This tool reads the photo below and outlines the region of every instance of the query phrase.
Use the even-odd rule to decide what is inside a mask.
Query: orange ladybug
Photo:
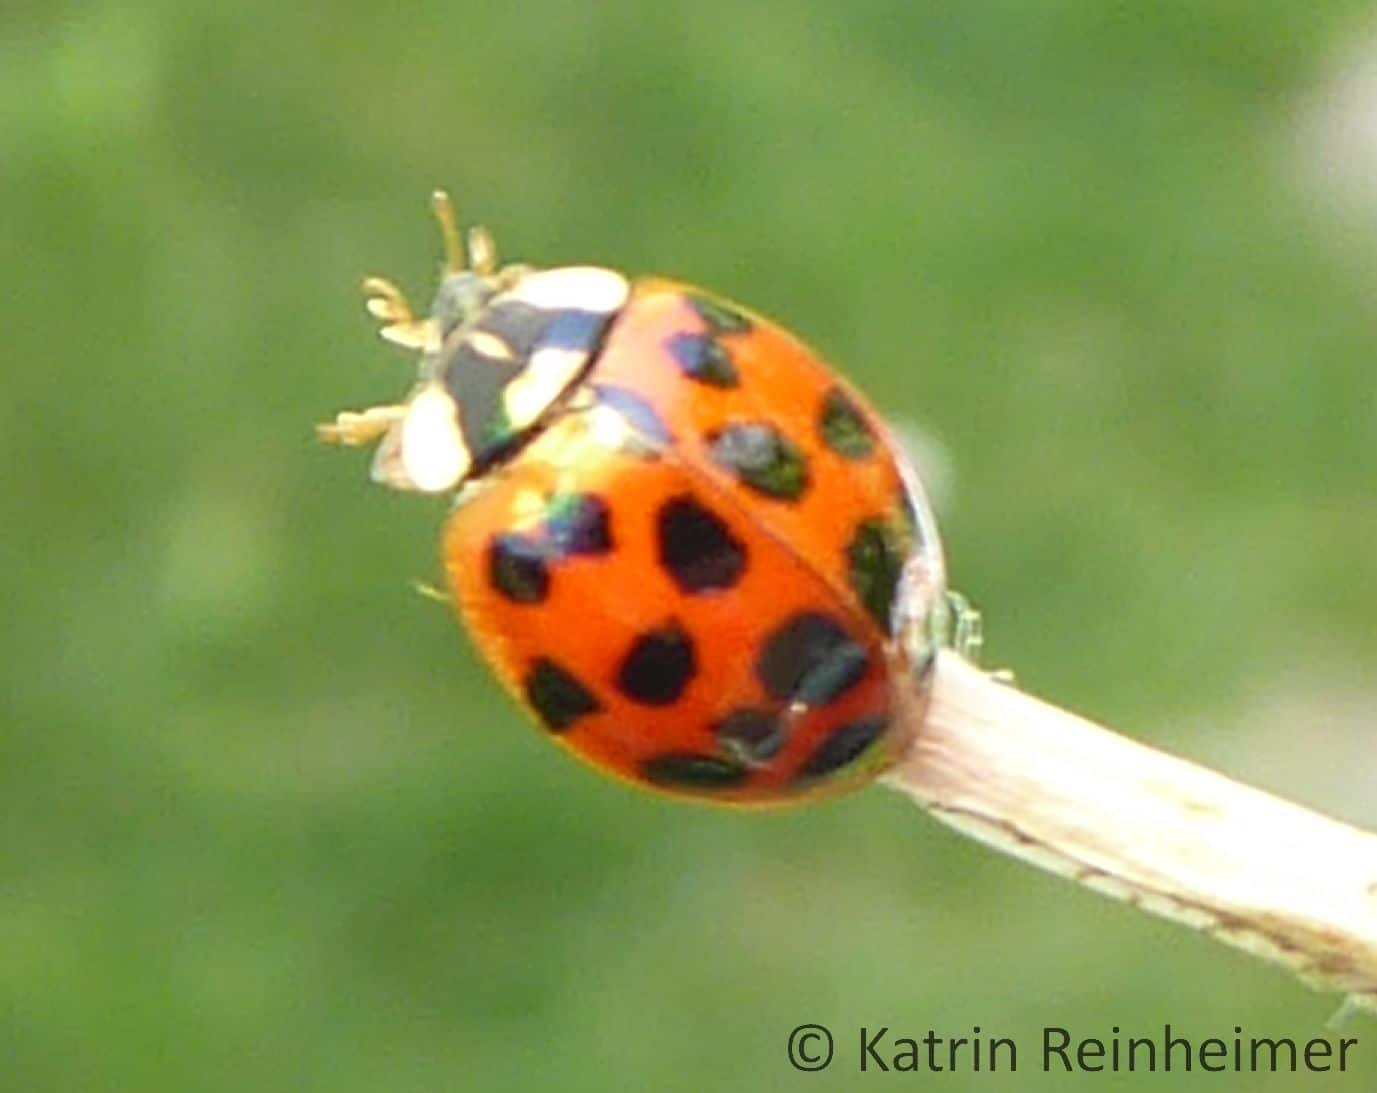
[[[557,742],[601,770],[671,794],[742,804],[792,801],[859,785],[887,766],[907,742],[896,704],[924,702],[943,583],[941,552],[927,504],[901,450],[865,401],[792,335],[766,319],[696,287],[594,267],[498,267],[491,237],[480,228],[469,232],[467,262],[449,198],[437,192],[433,205],[446,243],[447,265],[428,317],[416,318],[394,284],[372,277],[363,285],[383,338],[420,353],[418,380],[403,402],[344,413],[318,431],[326,441],[355,445],[378,441],[372,477],[395,489],[452,494],[455,502],[442,534],[443,562],[454,601],[478,648],[514,696]]]

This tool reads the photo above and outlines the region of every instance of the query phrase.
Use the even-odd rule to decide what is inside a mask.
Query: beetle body
[[[450,270],[429,318],[417,322],[388,283],[374,280],[374,312],[389,322],[383,333],[422,350],[418,383],[404,404],[340,416],[326,437],[351,443],[380,438],[373,476],[388,485],[456,496],[442,535],[444,569],[458,609],[478,648],[510,691],[554,740],[602,770],[666,792],[731,803],[780,803],[844,789],[874,777],[907,742],[895,695],[923,697],[930,658],[928,608],[941,590],[941,556],[925,504],[902,453],[867,403],[804,345],[775,324],[698,288],[658,278],[631,279],[599,267],[463,269],[452,241]],[[480,235],[470,249],[492,253]]]

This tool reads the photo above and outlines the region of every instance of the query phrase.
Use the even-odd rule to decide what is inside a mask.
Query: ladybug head
[[[437,190],[432,194],[432,208],[440,228],[445,250],[445,265],[441,280],[433,299],[429,321],[439,342],[478,313],[501,288],[515,283],[528,269],[522,265],[499,269],[495,242],[490,232],[482,226],[475,226],[467,233],[467,249],[460,232],[451,199],[445,191]]]
[[[448,195],[437,191],[432,204],[445,241],[446,266],[428,317],[416,319],[400,290],[388,280],[371,277],[364,282],[368,310],[383,323],[380,333],[386,340],[420,352],[418,381],[404,403],[341,415],[319,431],[325,440],[359,444],[382,438],[373,461],[373,479],[397,489],[436,492],[451,491],[481,476],[534,438],[592,362],[608,328],[630,293],[625,277],[597,267],[566,267],[539,271],[523,265],[498,266],[492,235],[480,227],[468,232],[466,252]]]

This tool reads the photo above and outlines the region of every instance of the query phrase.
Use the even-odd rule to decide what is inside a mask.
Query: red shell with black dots
[[[888,765],[907,741],[895,707],[922,708],[931,658],[928,612],[942,588],[941,555],[923,498],[901,452],[865,400],[780,326],[698,288],[662,279],[634,279],[598,267],[494,268],[486,235],[470,236],[475,269],[465,268],[446,201],[439,199],[451,259],[430,317],[415,320],[398,290],[377,278],[367,283],[386,338],[421,350],[418,384],[403,403],[342,415],[321,434],[345,444],[380,440],[373,477],[398,488],[455,494],[442,537],[444,567],[455,603],[477,647],[513,695],[552,739],[597,768],[645,787],[700,799],[746,804],[799,800],[860,785]]]

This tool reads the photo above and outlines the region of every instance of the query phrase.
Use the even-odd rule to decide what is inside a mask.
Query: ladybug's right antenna
[[[467,262],[462,240],[458,227],[453,203],[447,191],[437,189],[433,192],[431,200],[432,209],[441,231],[445,252],[446,273],[452,275],[463,273],[467,268]]]

